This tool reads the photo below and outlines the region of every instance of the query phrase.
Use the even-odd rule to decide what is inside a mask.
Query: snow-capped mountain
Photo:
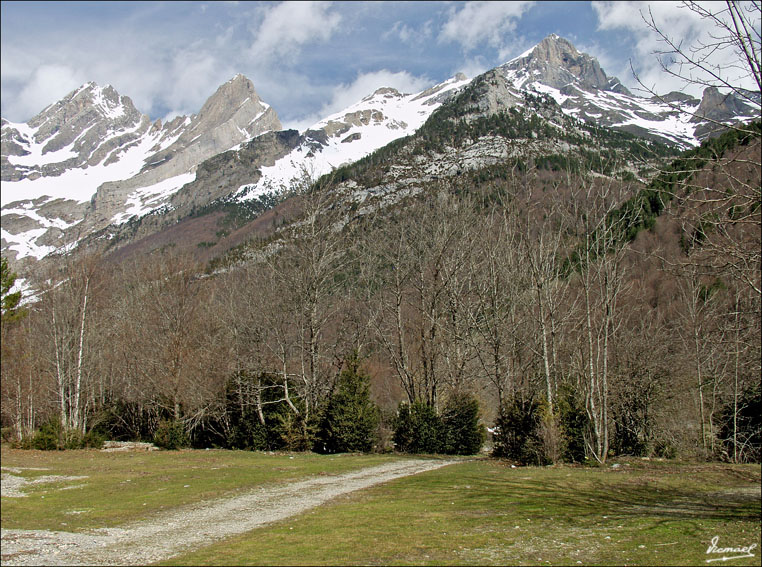
[[[268,130],[280,130],[281,126],[274,110],[260,99],[250,81],[239,74],[218,89],[196,115],[179,116],[164,124],[140,113],[127,96],[121,96],[112,86],[100,87],[93,83],[83,85],[24,124],[2,121],[2,251],[18,259],[28,256],[39,258],[73,242],[84,234],[147,212],[163,204],[172,193],[195,178],[195,170],[199,163]]]
[[[568,41],[554,34],[547,37],[536,46],[496,69],[517,89],[544,93],[553,97],[565,113],[585,121],[592,121],[599,125],[624,130],[637,135],[685,147],[695,146],[719,129],[714,121],[742,120],[759,118],[759,105],[755,108],[733,95],[721,95],[715,87],[706,89],[701,100],[676,92],[648,98],[633,95],[616,77],[608,77],[595,58],[580,52]]]
[[[552,34],[527,52],[471,81],[461,74],[420,93],[406,94],[383,87],[351,106],[321,120],[302,132],[282,130],[275,111],[259,98],[251,82],[240,74],[221,86],[196,115],[179,116],[164,124],[138,112],[128,97],[119,95],[113,88],[87,83],[25,124],[2,123],[2,252],[13,262],[32,262],[96,234],[101,238],[136,239],[164,229],[216,201],[247,202],[287,187],[306,173],[313,178],[364,157],[395,140],[416,133],[442,104],[455,104],[463,90],[478,83],[472,100],[457,102],[468,107],[469,120],[518,107],[527,112],[541,112],[525,102],[528,93],[551,95],[566,116],[684,147],[695,146],[716,128],[716,122],[759,117],[759,108],[707,88],[701,101],[678,92],[650,99],[633,95],[614,77],[608,77],[596,59],[579,51],[568,41]],[[470,167],[536,151],[564,153],[564,142],[501,139],[473,140],[470,147],[416,166],[420,171],[461,170],[466,159]],[[559,129],[561,120],[547,118]]]
[[[218,89],[197,115],[178,117],[163,126],[137,111],[128,97],[120,97],[112,87],[101,88],[91,82],[40,113],[27,124],[3,123],[2,161],[3,165],[2,250],[16,260],[28,257],[39,259],[109,225],[116,226],[160,208],[164,212],[201,206],[216,198],[232,193],[244,201],[286,186],[305,172],[318,176],[343,163],[355,161],[398,138],[413,133],[442,102],[469,81],[462,74],[420,93],[404,94],[390,88],[382,88],[348,108],[316,123],[301,135],[295,132],[261,137],[264,132],[279,132],[281,127],[273,109],[259,99],[250,81],[240,74]],[[236,169],[198,166],[206,160],[232,151]],[[218,169],[224,169],[226,179],[218,183]],[[230,180],[240,179],[241,183],[229,189]]]
[[[262,167],[260,171],[261,176],[256,182],[242,184],[234,194],[235,200],[244,201],[268,192],[280,190],[305,174],[315,178],[341,166],[356,161],[397,139],[414,133],[438,107],[471,81],[462,74],[458,74],[450,79],[420,93],[404,94],[390,87],[380,88],[357,103],[316,123],[307,129],[294,149],[271,165]]]

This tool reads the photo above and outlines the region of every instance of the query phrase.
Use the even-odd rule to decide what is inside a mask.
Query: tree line
[[[302,217],[276,239],[250,249],[248,261],[210,275],[192,257],[162,253],[115,264],[94,256],[64,257],[26,316],[13,322],[17,308],[3,306],[2,417],[4,434],[28,445],[76,446],[110,438],[156,440],[166,446],[335,451],[398,450],[473,454],[483,446],[485,425],[491,429],[494,454],[526,463],[591,460],[601,463],[614,454],[653,456],[686,455],[739,461],[760,459],[760,305],[758,264],[743,271],[708,260],[711,246],[680,247],[687,220],[704,212],[686,202],[646,230],[630,230],[634,215],[612,214],[637,192],[638,185],[569,171],[540,184],[537,169],[514,168],[479,185],[469,178],[432,183],[424,192],[371,215],[350,219],[323,183],[298,192]],[[759,225],[719,234],[748,243]]]

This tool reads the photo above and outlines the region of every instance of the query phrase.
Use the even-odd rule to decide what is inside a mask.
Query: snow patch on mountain
[[[111,219],[113,224],[121,224],[129,220],[130,218],[142,216],[164,205],[169,197],[185,185],[194,181],[196,177],[196,172],[189,172],[162,181],[146,187],[139,188],[128,196],[126,202],[126,209],[122,212],[116,214]]]
[[[354,162],[397,139],[414,133],[441,104],[448,94],[453,94],[471,81],[464,76],[459,75],[422,92],[410,94],[403,94],[392,88],[384,87],[347,108],[325,118],[303,131],[306,141],[271,166],[261,168],[261,178],[256,182],[241,185],[234,195],[240,201],[250,200],[267,193],[287,189],[305,175],[315,179],[343,165]],[[321,131],[325,136],[317,136]]]
[[[127,179],[139,173],[146,163],[146,159],[155,152],[153,149],[159,136],[149,136],[141,139],[135,144],[123,150],[118,160],[106,165],[107,158],[95,165],[69,169],[57,176],[49,176],[34,178],[27,178],[11,183],[3,183],[2,198],[2,206],[22,200],[35,200],[44,196],[71,200],[81,203],[89,202],[96,192],[99,186],[106,182]],[[38,150],[42,144],[31,144],[30,149],[35,150],[29,155],[46,157]],[[20,164],[23,159],[30,156],[8,156],[10,163]],[[59,154],[70,150],[70,145],[63,149],[53,153]],[[44,162],[30,160],[32,165],[40,165]]]

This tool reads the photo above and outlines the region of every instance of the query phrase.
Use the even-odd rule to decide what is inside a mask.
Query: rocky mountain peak
[[[255,103],[261,103],[261,100],[256,91],[252,82],[242,74],[237,74],[232,79],[221,85],[211,97],[205,103],[199,113],[199,115],[208,114],[212,109],[221,107],[234,108],[238,105],[241,105],[250,100]]]
[[[88,82],[68,94],[59,101],[47,107],[25,124],[3,123],[2,155],[24,157],[14,164],[4,159],[2,163],[2,180],[15,181],[27,176],[56,176],[68,168],[101,163],[116,146],[102,147],[102,141],[119,133],[135,131],[148,121],[148,117],[141,114],[128,97],[120,95],[111,85],[101,87],[93,82]]]
[[[706,118],[721,121],[740,114],[749,114],[752,109],[736,96],[732,93],[724,94],[716,87],[707,87],[703,92],[701,101],[696,112],[696,119]]]
[[[196,136],[195,132],[199,130],[207,132],[229,122],[237,128],[245,131],[247,135],[253,136],[267,130],[280,130],[282,126],[273,109],[261,100],[250,80],[242,74],[238,74],[219,87],[216,91],[205,103],[199,112],[193,119],[191,126],[185,134],[191,137]],[[252,128],[255,121],[259,126]],[[267,121],[261,121],[264,116]]]
[[[125,122],[135,122],[140,120],[141,114],[134,106],[129,97],[121,96],[112,85],[101,87],[93,82],[88,82],[71,92],[59,101],[49,106],[28,122],[29,127],[38,129],[35,137],[37,141],[45,139],[48,132],[66,124],[81,122],[83,118],[87,120],[106,120]]]
[[[560,89],[573,82],[577,82],[586,88],[606,89],[610,84],[608,78],[596,59],[587,54],[579,52],[571,42],[554,34],[544,39],[529,53],[512,62],[517,66],[523,67],[530,73],[534,74],[537,80],[551,87]]]

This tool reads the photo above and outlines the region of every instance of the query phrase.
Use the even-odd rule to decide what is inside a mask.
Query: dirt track
[[[160,514],[148,520],[121,527],[96,530],[86,533],[78,533],[29,530],[2,530],[2,565],[143,565],[168,558],[300,513],[329,501],[339,496],[391,480],[439,468],[454,462],[439,460],[406,460],[372,467],[340,475],[314,478],[286,485],[255,489],[243,495],[200,503]]]

